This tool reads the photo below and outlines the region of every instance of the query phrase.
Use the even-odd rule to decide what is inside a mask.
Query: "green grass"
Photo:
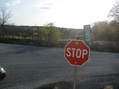
[[[119,52],[119,41],[93,41],[91,47],[92,50],[95,51],[109,52]]]

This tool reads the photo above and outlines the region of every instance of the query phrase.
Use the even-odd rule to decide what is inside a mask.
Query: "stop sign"
[[[81,66],[89,59],[90,53],[90,48],[86,45],[84,41],[80,40],[72,40],[72,41],[68,43],[65,47],[64,52],[65,59],[69,62],[69,64],[77,66]]]

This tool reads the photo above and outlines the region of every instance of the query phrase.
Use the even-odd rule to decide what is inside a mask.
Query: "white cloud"
[[[5,4],[8,6],[13,6],[18,4],[22,1],[20,0],[12,0],[9,2]]]
[[[46,4],[39,4],[33,5],[37,8],[42,9],[51,9],[52,3],[48,3]]]
[[[50,7],[40,7],[40,9],[50,9]]]

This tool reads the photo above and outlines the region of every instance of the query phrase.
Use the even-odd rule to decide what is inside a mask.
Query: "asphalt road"
[[[73,79],[73,67],[69,65],[67,61],[64,58],[64,49],[62,48],[47,48],[43,47],[25,46],[20,45],[2,44],[0,42],[0,66],[4,67],[7,72],[7,74],[6,78],[2,81],[0,81],[0,89],[32,89],[42,85],[59,81],[72,81]],[[107,75],[114,74],[119,74],[119,53],[98,52],[92,52],[91,50],[91,54],[90,59],[84,66],[80,67],[78,67],[78,72],[77,79],[87,79],[90,77]]]

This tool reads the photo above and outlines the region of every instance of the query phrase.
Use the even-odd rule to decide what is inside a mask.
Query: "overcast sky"
[[[61,27],[74,28],[83,28],[83,25],[91,24],[95,22],[100,21],[108,20],[108,14],[110,10],[113,6],[115,4],[115,0],[0,0],[0,6],[5,6],[11,11],[12,15],[11,19],[10,17],[10,22],[15,24],[16,25],[32,25],[41,26],[47,23],[49,23],[51,22],[55,24],[55,26]]]

